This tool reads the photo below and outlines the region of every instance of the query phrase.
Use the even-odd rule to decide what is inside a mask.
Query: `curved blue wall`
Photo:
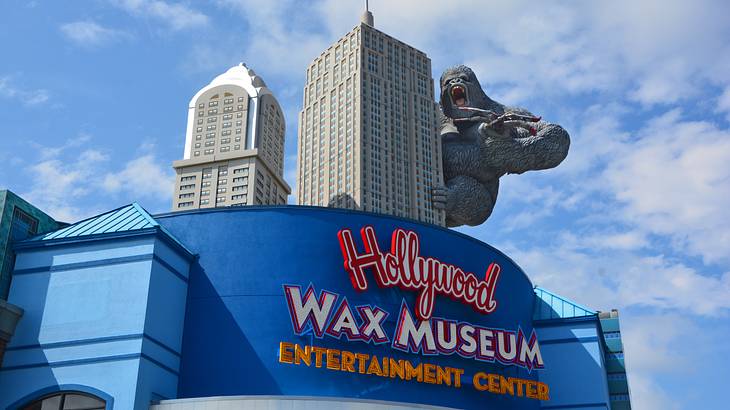
[[[478,392],[471,384],[471,376],[479,371],[536,380],[539,370],[528,371],[520,367],[481,362],[456,356],[425,356],[397,351],[388,344],[380,345],[294,334],[282,286],[290,283],[305,288],[312,283],[317,293],[324,289],[346,297],[351,305],[376,305],[390,313],[385,327],[390,339],[403,299],[410,309],[414,308],[415,293],[394,288],[383,289],[376,286],[371,272],[367,273],[371,288],[363,292],[355,292],[345,269],[337,235],[342,228],[351,228],[359,251],[364,251],[359,231],[366,224],[374,227],[382,251],[390,249],[391,233],[397,228],[416,231],[420,237],[421,255],[434,257],[482,277],[490,262],[497,262],[502,268],[496,290],[497,310],[489,315],[478,313],[469,306],[443,296],[436,296],[434,316],[490,327],[517,331],[518,327],[530,337],[534,296],[531,282],[518,266],[502,253],[488,245],[450,230],[392,217],[333,209],[302,207],[248,207],[177,213],[155,216],[156,220],[183,244],[198,254],[199,258],[191,269],[185,318],[178,392],[179,398],[232,395],[318,395],[412,402],[463,408],[540,408],[537,400]],[[461,388],[427,384],[278,362],[279,345],[281,341],[332,348],[465,369]]]

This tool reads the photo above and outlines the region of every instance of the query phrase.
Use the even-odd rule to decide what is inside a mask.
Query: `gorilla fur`
[[[505,106],[491,99],[485,94],[472,70],[462,64],[445,70],[440,79],[441,134],[443,150],[443,167],[445,186],[433,187],[434,208],[445,209],[447,226],[478,225],[484,222],[491,214],[497,198],[500,177],[508,173],[520,174],[530,170],[539,170],[552,168],[560,164],[567,155],[570,143],[569,135],[562,127],[539,120],[526,110]]]

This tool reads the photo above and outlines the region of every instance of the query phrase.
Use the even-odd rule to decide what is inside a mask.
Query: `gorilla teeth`
[[[466,105],[466,94],[465,90],[462,86],[458,86],[458,85],[451,88],[451,95],[453,103],[458,106],[462,106]]]

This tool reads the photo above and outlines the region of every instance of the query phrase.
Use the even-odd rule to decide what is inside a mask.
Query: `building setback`
[[[442,184],[440,144],[437,136],[433,81],[431,74],[431,62],[426,54],[374,28],[372,14],[366,10],[359,25],[332,45],[307,67],[303,106],[299,116],[298,147],[297,204],[312,205],[361,210],[404,217],[444,226],[444,211],[433,209],[431,201],[431,187]]]
[[[218,76],[192,98],[189,107],[184,158],[173,163],[176,174],[175,187],[172,204],[173,210],[183,210],[229,206],[272,204],[285,204],[291,189],[283,178],[285,119],[279,104],[260,76],[241,63]]]
[[[17,321],[23,316],[23,310],[19,307],[11,304],[6,301],[10,287],[12,270],[15,262],[15,254],[13,250],[14,243],[24,240],[32,236],[61,228],[66,225],[56,221],[48,215],[9,190],[0,190],[0,367],[2,363],[6,344],[12,339]]]
[[[14,243],[15,260],[8,302],[24,310],[0,367],[0,409],[176,410],[195,409],[434,409],[630,409],[617,311],[603,314],[534,285],[512,259],[495,248],[457,232],[417,221],[341,209],[290,206],[228,207],[152,216],[135,203]],[[415,249],[416,259],[443,257],[444,263],[469,270],[498,264],[500,274],[494,293],[495,309],[487,315],[474,309],[479,306],[451,288],[433,295],[431,318],[418,325],[428,336],[418,337],[412,316],[423,307],[416,302],[421,290],[402,281],[416,265],[389,259],[402,268],[388,287],[377,285],[376,271],[365,273],[366,289],[356,287],[344,262],[350,260],[344,239],[353,234],[355,256],[377,251],[380,259],[401,249]],[[418,244],[413,248],[393,246],[402,231]],[[366,226],[376,247],[365,248],[366,238],[356,233]],[[463,288],[481,286],[482,275],[472,277]]]

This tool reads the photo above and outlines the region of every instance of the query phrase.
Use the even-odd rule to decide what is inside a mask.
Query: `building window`
[[[202,109],[205,108],[205,104],[204,103],[200,103],[198,106],[198,108]]]
[[[217,191],[218,194],[225,193],[227,191],[225,187],[223,188],[218,188]]]
[[[194,197],[195,194],[193,193],[184,193],[179,195],[179,199],[191,198]]]
[[[218,106],[218,101],[213,101],[209,102],[209,107],[214,107]]]
[[[205,205],[209,204],[209,199],[201,199],[200,201],[200,205]]]
[[[203,196],[208,196],[210,193],[210,191],[208,190],[203,190],[200,195]]]
[[[219,179],[218,184],[219,185],[226,185],[227,183],[227,179]]]
[[[194,189],[195,188],[195,184],[185,184],[187,185],[182,185],[180,186],[180,190]]]
[[[244,101],[244,97],[238,97],[238,101],[237,99],[238,102],[242,102]]]
[[[224,197],[217,197],[216,200],[217,203],[225,202],[226,198]]]
[[[17,207],[14,210],[10,230],[11,228],[10,237],[11,241],[17,241],[25,239],[36,234],[39,221]]]
[[[214,153],[214,150],[212,149],[208,149],[204,151],[204,154],[209,155]]]
[[[187,201],[189,202],[181,202],[178,204],[178,208],[182,208],[189,207],[193,206],[193,202],[191,201]]]
[[[224,104],[232,104],[234,100],[233,98],[229,98],[224,100]]]
[[[200,151],[195,151],[194,154],[194,156],[200,156]],[[200,144],[195,144],[198,145]]]
[[[240,186],[234,186],[232,189],[233,192],[242,191],[247,191],[247,186],[243,185],[238,185]]]
[[[208,179],[212,177],[212,168],[204,168],[202,171],[202,178],[204,179]]]
[[[237,183],[248,184],[248,177],[246,176],[242,177],[233,178],[233,183]]]
[[[220,167],[218,176],[227,176],[228,174],[228,169],[226,168],[221,168]]]
[[[24,410],[70,410],[74,409],[85,410],[104,410],[106,407],[106,402],[98,397],[89,394],[78,392],[59,392],[41,398],[19,409]]]
[[[224,147],[220,147],[220,152],[229,152],[230,150],[230,146],[222,146]]]
[[[192,176],[188,176],[182,177],[180,178],[180,182],[194,181],[196,178],[196,176],[194,175]]]
[[[242,168],[234,169],[233,173],[235,174],[239,174],[248,175],[249,171],[248,167],[246,167]]]
[[[233,200],[239,200],[246,201],[247,199],[247,194],[242,194],[238,195],[234,195],[230,198]]]

